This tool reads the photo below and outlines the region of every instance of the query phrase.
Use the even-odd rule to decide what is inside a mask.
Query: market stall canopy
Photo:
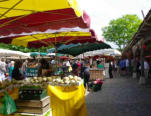
[[[74,44],[68,45],[66,46],[71,46],[69,48],[65,47],[65,49],[59,49],[62,47],[58,48],[57,52],[59,53],[68,54],[74,56],[76,56],[85,52],[99,49],[103,49],[112,48],[107,44],[105,43],[100,41],[100,43],[98,40],[97,42],[91,43],[79,44],[78,42],[78,45]],[[64,44],[63,46],[65,46]]]
[[[30,57],[30,54],[21,52],[19,51],[8,50],[4,49],[0,49],[0,57],[14,57],[12,56],[17,57]]]
[[[46,47],[51,45],[52,46],[56,45],[57,44],[64,44],[77,43],[81,43],[92,42],[92,43],[97,41],[95,37],[91,31],[85,32],[83,31],[85,30],[78,32],[75,31],[71,32],[64,32],[52,34],[53,33],[38,34],[25,36],[12,38],[12,37],[10,38],[0,39],[0,42],[7,43],[5,44],[10,44],[20,46],[34,48],[39,48],[43,46]]]
[[[47,53],[37,52],[31,52],[30,55],[31,57],[36,56],[47,56]]]
[[[97,50],[84,53],[84,56],[94,56],[98,55],[111,56],[121,56],[121,52],[116,49],[105,49],[101,50]]]
[[[0,38],[11,37],[19,36],[24,35],[28,35],[40,33],[48,33],[65,32],[73,30],[79,31],[79,29],[85,29],[89,27],[90,25],[90,20],[87,14],[79,9],[79,7],[76,1],[77,0],[52,0],[54,1],[46,0],[7,0],[0,3]]]
[[[72,59],[68,56],[60,56],[60,59],[63,60],[69,60]]]
[[[47,56],[58,56],[56,57],[66,56],[66,54],[54,53],[48,52]]]
[[[74,47],[82,45],[80,43],[74,44],[70,43],[72,44],[65,45],[67,44],[64,44],[57,48],[57,51],[65,49],[68,49]],[[52,48],[48,50],[48,53],[54,53],[56,49],[54,48]]]

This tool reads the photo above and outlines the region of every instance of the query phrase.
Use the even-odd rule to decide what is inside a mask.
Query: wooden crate
[[[17,113],[28,113],[39,114],[43,114],[49,110],[50,108],[50,104],[46,105],[46,106],[42,108],[38,107],[37,108],[35,107],[17,107]]]
[[[99,79],[104,80],[104,77],[103,70],[95,69],[91,69],[90,72],[90,80],[94,80]]]
[[[12,116],[52,116],[52,111],[51,107],[48,111],[42,114],[30,113],[16,113]]]
[[[48,96],[40,100],[16,100],[15,103],[16,101],[16,106],[19,107],[33,107],[37,108],[38,107],[39,108],[44,107],[49,104],[50,104],[50,97]]]
[[[38,114],[42,114],[46,112],[50,109],[50,97],[48,96],[40,100],[17,100],[15,101],[17,108],[17,113],[31,113]]]

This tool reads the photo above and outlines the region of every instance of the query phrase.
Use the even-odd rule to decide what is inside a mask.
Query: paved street
[[[88,112],[88,116],[151,116],[151,89],[150,87],[142,86],[138,85],[137,80],[132,79],[130,78],[122,77],[120,78],[106,79],[104,82],[102,90],[98,92],[89,93],[86,97],[87,107]]]

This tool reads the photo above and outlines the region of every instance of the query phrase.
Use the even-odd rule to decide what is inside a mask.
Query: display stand
[[[23,112],[17,114],[25,116],[29,115],[36,116],[70,116],[87,116],[86,106],[85,101],[85,89],[83,83],[82,83],[79,85],[61,86],[57,85],[59,86],[48,85],[47,90],[47,95],[50,96],[50,105],[48,109],[47,110],[51,108],[52,110],[52,115],[50,112],[50,115],[44,114],[47,112],[41,114],[36,112],[31,113]],[[37,104],[42,103],[41,101],[33,103],[33,101],[32,99],[30,103],[25,102],[27,103],[22,103],[22,105],[30,106],[30,112],[32,109],[32,112],[34,108],[31,108],[36,106],[37,107],[41,105],[37,105],[35,104],[39,103]],[[13,89],[9,95],[15,100],[17,100],[19,96],[19,89]],[[1,113],[0,116],[3,116]],[[47,101],[49,99],[45,100]],[[1,102],[0,105],[1,107]],[[45,101],[44,99],[43,101]],[[44,102],[46,103],[48,102]],[[13,116],[13,114],[11,115]],[[32,104],[32,107],[31,106]]]
[[[90,71],[90,80],[94,80],[99,79],[104,80],[104,70],[103,69],[91,68]]]
[[[49,109],[46,113],[42,114],[30,113],[14,113],[19,115],[22,116],[52,116],[52,109]]]

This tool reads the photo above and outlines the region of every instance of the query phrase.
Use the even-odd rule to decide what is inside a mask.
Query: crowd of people
[[[33,66],[34,63],[34,68],[35,66],[38,70],[38,76],[48,76],[53,75],[55,71],[56,71],[56,65],[58,65],[57,68],[61,68],[59,69],[65,74],[69,74],[71,73],[75,75],[79,76],[84,79],[84,83],[85,87],[87,82],[88,83],[90,76],[90,67],[89,62],[85,61],[75,60],[64,60],[60,63],[57,63],[54,57],[53,57],[48,60],[44,59],[38,60],[40,61],[33,59],[34,60],[29,59],[22,61],[24,60],[17,60],[15,61],[7,60],[3,58],[1,58],[0,63],[0,81],[2,81],[6,79],[11,80],[12,78],[17,80],[21,80],[26,78],[27,76],[27,72],[28,64],[29,66],[31,61]],[[48,73],[45,75],[41,74],[43,73],[43,70],[51,70],[46,72]],[[53,71],[53,74],[52,73]]]
[[[132,76],[133,72],[136,72],[137,76],[138,79],[140,77],[142,72],[141,71],[141,62],[137,57],[136,60],[124,59],[117,59],[113,61],[110,61],[109,64],[109,76],[110,78],[122,76],[128,76],[128,77]],[[145,78],[149,78],[149,74],[151,73],[151,70],[149,62],[148,63],[147,59],[144,59],[144,74]]]
[[[80,60],[69,59],[65,59],[59,62],[54,58],[56,57],[51,57],[49,60],[43,59],[38,60],[34,59],[28,59],[23,61],[19,60],[14,61],[3,59],[5,58],[1,58],[0,63],[0,81],[2,81],[6,79],[10,80],[13,78],[17,80],[21,80],[26,78],[27,76],[27,69],[31,62],[32,62],[32,65],[38,69],[38,76],[48,76],[56,74],[59,74],[55,72],[59,71],[63,73],[62,74],[71,74],[76,75],[80,77],[84,80],[84,86],[88,85],[88,83],[90,79],[90,69],[94,64],[89,61],[91,61],[90,59]],[[138,79],[141,74],[141,63],[139,59],[133,60],[126,59],[122,59],[118,58],[118,59],[103,61],[105,60],[95,60],[95,62],[96,68],[100,68],[105,70],[106,72],[106,68],[108,68],[107,71],[109,78],[113,78],[121,76],[132,76],[133,71],[134,72],[138,73],[137,74]],[[148,78],[151,71],[149,63],[145,58],[144,63],[144,74],[146,78]],[[109,65],[108,67],[104,67],[105,63],[108,63]],[[47,70],[45,74],[44,75],[43,70]]]
[[[15,61],[11,60],[13,61],[9,60],[7,60],[3,58],[1,58],[0,63],[0,81],[2,81],[6,79],[11,80],[13,78],[17,80],[20,80],[24,78],[26,76],[24,75],[26,70],[25,67],[25,63],[21,63],[23,62],[19,60]],[[28,60],[24,61],[27,62],[27,61]]]

